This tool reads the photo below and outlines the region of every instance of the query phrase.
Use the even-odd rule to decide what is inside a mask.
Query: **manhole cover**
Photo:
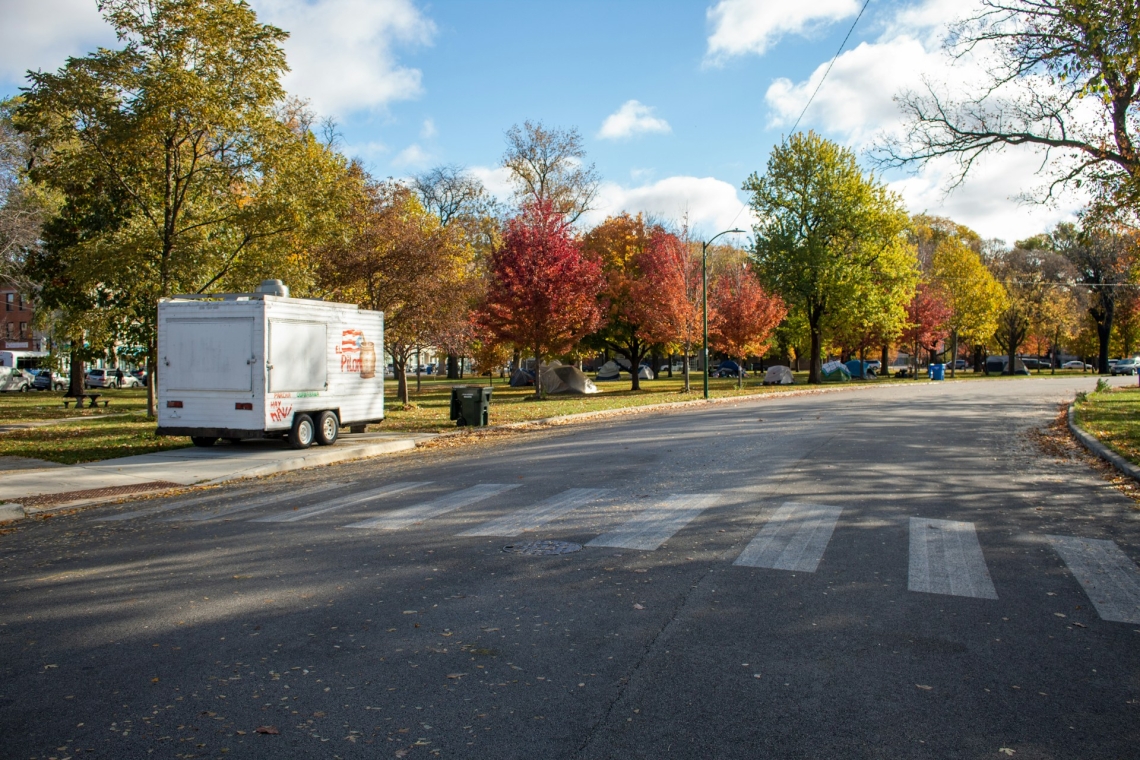
[[[576,552],[582,549],[582,545],[574,543],[561,541],[544,540],[504,546],[503,551],[522,554],[531,556],[558,555]]]

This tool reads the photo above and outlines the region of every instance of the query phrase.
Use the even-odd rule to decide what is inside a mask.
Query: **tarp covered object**
[[[552,394],[590,394],[598,392],[597,386],[582,371],[572,365],[552,367],[544,371],[542,377],[545,392]]]
[[[794,379],[790,368],[783,366],[773,366],[767,370],[763,381],[765,385],[772,384],[794,384]]]
[[[620,379],[621,368],[617,363],[611,360],[607,362],[597,371],[596,378],[599,381],[612,381]]]
[[[834,381],[849,381],[851,378],[851,374],[846,365],[838,361],[831,361],[822,365],[822,373],[824,379]]]
[[[515,387],[519,387],[532,386],[534,383],[534,374],[528,370],[522,369],[517,369],[511,377],[510,382],[510,386]]]
[[[852,360],[845,363],[851,378],[876,379],[877,375],[873,367],[867,362],[863,362],[859,360]]]
[[[642,364],[639,368],[639,379],[650,380],[654,379],[654,374],[650,367]]]

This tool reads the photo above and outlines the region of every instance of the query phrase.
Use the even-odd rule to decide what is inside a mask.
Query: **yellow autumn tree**
[[[998,327],[998,319],[1008,300],[1005,289],[984,264],[979,255],[959,237],[946,237],[937,244],[931,260],[932,278],[942,286],[947,294],[952,313],[950,321],[952,352],[956,361],[958,341],[965,341],[972,346],[984,344],[992,337]]]

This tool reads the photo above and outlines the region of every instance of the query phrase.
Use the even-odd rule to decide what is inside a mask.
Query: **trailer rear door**
[[[167,343],[172,348],[163,357],[165,365],[161,372],[166,375],[165,386],[171,390],[251,391],[254,358],[253,345],[254,320],[250,318],[181,319],[173,318],[166,321]]]

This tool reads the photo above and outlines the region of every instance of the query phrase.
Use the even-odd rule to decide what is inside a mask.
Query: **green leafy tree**
[[[29,73],[30,86],[14,114],[16,127],[29,136],[36,158],[31,179],[63,196],[62,210],[45,227],[43,254],[31,262],[30,272],[46,285],[41,295],[45,308],[67,313],[77,325],[96,314],[102,331],[147,349],[148,367],[156,373],[156,300],[180,293],[244,288],[267,276],[305,279],[310,271],[303,253],[313,240],[330,231],[343,204],[347,164],[311,132],[312,118],[301,104],[287,102],[279,79],[286,70],[282,30],[258,22],[252,8],[236,0],[107,0],[99,6],[123,46],[71,59],[56,73]],[[153,414],[156,383],[150,383],[148,409]],[[293,282],[301,292],[310,282]]]
[[[824,327],[841,319],[845,305],[883,288],[895,294],[883,303],[908,304],[918,276],[914,250],[903,237],[909,221],[899,198],[873,177],[863,176],[852,152],[811,132],[792,135],[787,142],[772,151],[765,175],[752,174],[744,184],[760,222],[754,227],[755,247],[752,255],[760,280],[792,308],[801,311],[808,324],[811,338],[809,383],[821,383],[821,354]]]

